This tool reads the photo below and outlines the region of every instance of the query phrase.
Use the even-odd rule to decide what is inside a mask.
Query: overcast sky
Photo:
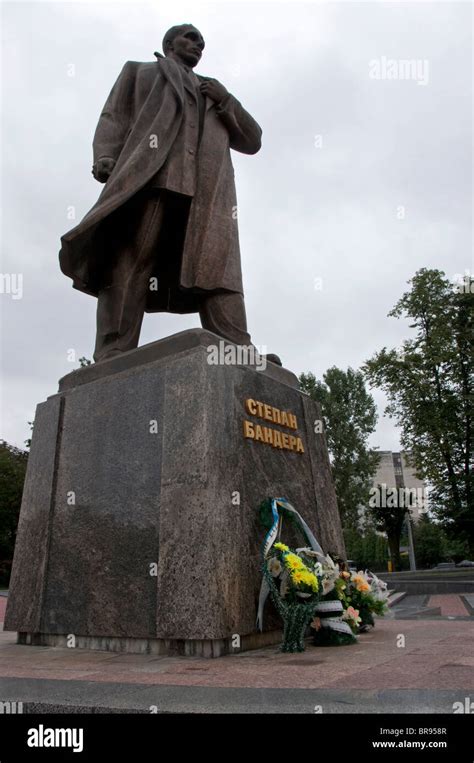
[[[36,404],[57,391],[57,380],[79,364],[68,362],[68,349],[91,358],[94,344],[96,299],[71,289],[71,281],[60,273],[57,256],[60,236],[78,223],[103,189],[91,176],[93,131],[105,100],[125,60],[151,61],[168,27],[188,21],[199,27],[207,44],[196,73],[219,78],[263,127],[263,147],[255,157],[232,153],[236,174],[242,261],[249,327],[254,342],[280,354],[286,367],[297,373],[311,371],[319,377],[332,365],[357,368],[382,346],[396,347],[411,333],[406,323],[385,317],[420,267],[442,268],[449,277],[473,268],[472,223],[472,6],[470,2],[224,2],[159,2],[152,3],[6,2],[2,4],[2,273],[23,274],[23,297],[2,293],[2,388],[0,437],[22,447]],[[140,344],[201,324],[197,315],[177,316],[159,313],[145,316]],[[384,59],[418,61],[417,77],[402,80],[370,77]],[[374,390],[381,417],[371,444],[395,451],[399,446],[398,431],[383,415],[384,397]],[[77,219],[67,219],[72,206]]]

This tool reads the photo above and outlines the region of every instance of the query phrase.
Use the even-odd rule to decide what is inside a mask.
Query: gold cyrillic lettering
[[[273,407],[272,410],[272,420],[276,423],[280,424],[281,423],[280,416],[280,410],[277,408]]]
[[[263,434],[262,432],[262,428],[260,425],[256,425],[255,430],[255,440],[258,441],[263,442],[264,440]]]
[[[290,413],[288,414],[289,426],[289,427],[293,429],[297,429],[297,420],[295,415]]]
[[[254,431],[252,422],[245,420],[243,421],[244,435],[247,438],[255,439],[255,433]]]
[[[283,447],[281,437],[281,432],[277,430],[273,430],[273,447],[276,447],[282,449]]]
[[[272,409],[270,405],[266,404],[264,404],[264,418],[267,420],[272,421]]]
[[[297,452],[303,453],[305,452],[301,438],[300,439],[298,436],[296,446],[297,444]]]
[[[263,429],[264,439],[265,443],[271,444],[273,445],[273,431],[271,428],[267,427],[263,427]]]
[[[256,405],[254,400],[252,399],[247,399],[245,402],[245,408],[248,413],[252,415],[256,415]]]
[[[288,417],[286,412],[282,410],[281,415],[281,424],[284,426],[289,426],[288,421]]]
[[[282,433],[282,436],[283,446],[285,449],[289,449],[289,435],[286,433]]]
[[[258,413],[256,414],[260,417],[263,418],[263,405],[261,402],[257,401],[256,400],[255,404],[257,408]]]
[[[290,435],[289,438],[289,448],[290,450],[294,450],[296,445],[297,439],[295,436]]]

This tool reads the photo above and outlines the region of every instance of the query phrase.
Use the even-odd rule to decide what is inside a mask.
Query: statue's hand
[[[96,164],[93,165],[92,172],[94,176],[99,182],[104,183],[107,181],[115,166],[116,162],[113,158],[105,157],[98,160]]]
[[[219,81],[215,79],[210,78],[200,84],[200,89],[202,93],[210,98],[217,103],[221,102],[228,94],[227,90]]]

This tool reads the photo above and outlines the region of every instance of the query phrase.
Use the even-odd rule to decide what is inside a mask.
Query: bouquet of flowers
[[[284,622],[284,632],[281,650],[285,652],[299,652],[304,651],[304,639],[307,627],[313,617],[315,608],[320,598],[320,580],[318,576],[318,568],[311,549],[299,549],[295,552],[282,542],[277,542],[271,548],[270,552],[264,561],[263,570],[274,603]]]
[[[359,613],[354,607],[347,603],[346,594],[348,573],[341,571],[339,565],[329,556],[321,556],[322,598],[315,610],[315,616],[310,626],[314,629],[313,643],[317,646],[336,646],[354,644],[357,640],[355,634],[357,633],[360,620]]]
[[[257,626],[263,629],[263,610],[268,594],[272,597],[276,608],[285,623],[281,650],[285,652],[302,652],[305,647],[304,640],[309,623],[314,630],[314,644],[322,646],[351,644],[356,642],[356,634],[373,624],[373,614],[384,615],[387,609],[388,587],[372,573],[366,572],[350,573],[342,561],[340,565],[324,552],[304,520],[285,498],[270,498],[263,501],[259,509],[261,522],[268,530],[262,549],[262,564],[263,576],[258,605]],[[290,521],[304,536],[309,546],[293,550],[279,540],[284,518]]]
[[[359,571],[350,573],[349,583],[346,595],[346,602],[357,609],[360,617],[359,632],[364,632],[375,625],[374,619],[373,615],[384,616],[388,610],[388,595],[387,584],[378,578],[375,574],[368,571]]]
[[[334,581],[334,586],[329,597],[340,601],[343,609],[342,620],[347,622],[354,634],[363,633],[375,624],[373,615],[384,616],[388,610],[388,595],[387,584],[381,580],[373,573],[366,571],[350,572],[344,568],[338,571],[338,576]],[[331,568],[329,579],[333,581],[335,573]],[[321,637],[315,637],[315,643],[321,644]],[[318,620],[312,626],[317,628]],[[329,560],[333,566],[338,567]]]

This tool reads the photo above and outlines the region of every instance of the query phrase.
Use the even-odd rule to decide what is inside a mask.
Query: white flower
[[[339,572],[339,566],[335,564],[335,563],[332,559],[329,555],[329,554],[324,557],[325,565],[328,569]]]
[[[279,576],[282,571],[282,567],[280,562],[277,557],[271,557],[267,563],[267,568],[268,570],[274,578]]]
[[[330,556],[326,555],[323,559],[320,572],[323,576],[322,585],[323,595],[325,595],[334,589],[336,580],[338,579],[340,573],[339,569],[339,565],[335,564]]]
[[[368,577],[371,587],[372,593],[376,599],[382,601],[386,601],[389,595],[388,590],[388,586],[386,582],[380,579],[373,573],[369,573]]]
[[[327,554],[323,559],[322,570],[323,574],[329,579],[337,579],[340,573],[339,566],[338,564],[335,564],[331,557]]]
[[[332,578],[325,577],[322,581],[322,585],[323,595],[325,595],[335,588],[335,579],[330,579]]]

